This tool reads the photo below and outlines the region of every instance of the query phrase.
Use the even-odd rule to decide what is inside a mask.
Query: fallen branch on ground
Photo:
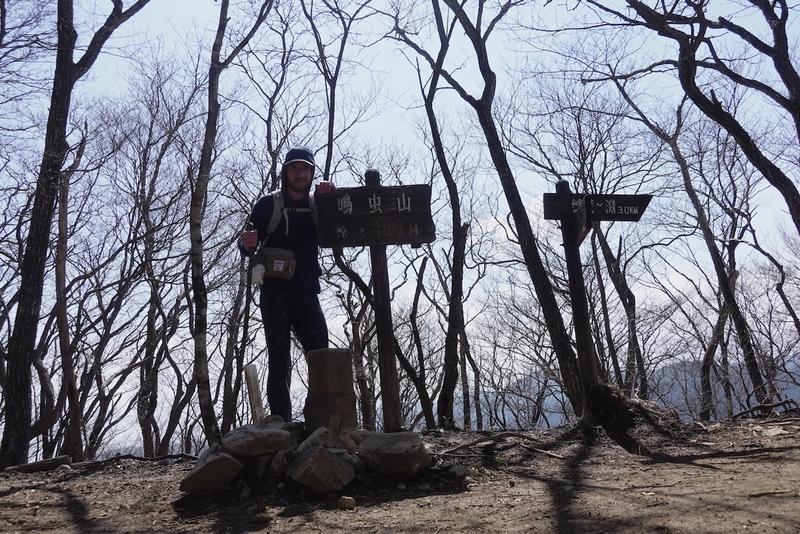
[[[733,421],[734,420],[742,416],[758,411],[764,412],[781,406],[793,406],[797,409],[798,405],[793,399],[789,398],[779,402],[764,404],[760,404],[738,413],[732,416]]]
[[[502,432],[500,433],[483,437],[473,441],[462,444],[450,449],[445,450],[435,454],[440,455],[451,454],[460,450],[467,449],[480,444],[498,443],[504,439],[512,437],[534,442],[541,443],[538,439],[531,437],[519,432]]]
[[[6,468],[5,471],[10,472],[17,472],[28,473],[52,470],[62,465],[70,464],[71,460],[71,457],[67,455],[63,455],[39,461],[23,464],[14,465]]]
[[[519,443],[520,447],[521,447],[530,452],[540,453],[557,459],[564,460],[565,458],[564,456],[548,451],[541,449],[530,447]]]

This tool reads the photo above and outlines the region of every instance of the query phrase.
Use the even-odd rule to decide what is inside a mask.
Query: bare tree
[[[27,461],[29,446],[28,430],[31,422],[31,359],[38,326],[46,257],[55,206],[56,193],[65,156],[69,148],[66,131],[72,94],[75,85],[91,68],[106,42],[116,29],[147,5],[150,0],[138,0],[125,9],[122,0],[114,0],[112,10],[101,28],[94,33],[84,53],[76,63],[73,58],[76,47],[77,35],[73,18],[73,0],[59,0],[57,9],[58,21],[58,42],[47,126],[43,154],[34,197],[29,233],[23,258],[19,303],[16,312],[12,336],[9,342],[6,388],[7,404],[5,427],[0,448],[0,468]]]
[[[47,96],[47,83],[40,66],[52,49],[55,40],[54,9],[52,3],[35,0],[0,0],[0,170],[19,156],[20,151],[28,150],[25,142],[33,136],[37,121],[30,109]]]
[[[518,1],[506,1],[500,4],[492,18],[484,19],[486,2],[481,0],[478,4],[474,22],[468,15],[463,5],[454,0],[443,0],[471,44],[484,86],[479,97],[471,95],[464,86],[426,50],[412,39],[413,31],[403,27],[398,16],[393,30],[398,38],[414,50],[428,65],[432,70],[436,69],[462,99],[474,109],[486,140],[489,153],[502,186],[513,219],[523,256],[540,302],[545,311],[546,322],[560,365],[566,392],[578,413],[583,409],[585,388],[598,381],[594,354],[580,355],[583,373],[579,373],[574,351],[553,291],[551,282],[538,250],[537,239],[533,231],[494,118],[492,109],[497,85],[497,77],[491,66],[487,43],[492,33],[511,9],[523,3]],[[432,4],[435,24],[439,35],[446,35],[446,27],[438,0],[433,0]]]
[[[800,234],[800,193],[791,177],[797,162],[790,163],[790,171],[779,167],[779,162],[754,132],[738,119],[728,102],[714,92],[721,89],[720,84],[706,79],[723,80],[763,98],[764,105],[775,106],[793,122],[795,143],[800,141],[800,77],[795,64],[796,60],[788,31],[792,9],[786,1],[769,2],[747,1],[744,6],[711,19],[708,4],[690,2],[683,5],[652,7],[638,0],[626,0],[626,5],[634,11],[630,15],[601,0],[588,0],[588,4],[595,7],[601,14],[609,14],[630,26],[649,30],[677,45],[677,58],[661,60],[628,73],[614,75],[621,79],[638,77],[643,73],[667,66],[673,68],[686,95],[704,114],[724,128],[736,141],[752,164],[784,198],[796,229]],[[752,75],[738,65],[745,56],[746,63],[757,64],[760,68]],[[740,48],[743,53],[730,55],[719,48],[733,45]],[[771,66],[773,72],[763,72]],[[757,30],[762,25],[766,31]]]
[[[125,170],[130,177],[129,193],[140,227],[138,241],[149,296],[141,348],[142,354],[139,369],[139,389],[137,393],[137,416],[142,434],[144,455],[150,457],[155,455],[163,436],[159,438],[159,429],[155,416],[159,395],[160,370],[169,354],[171,341],[178,328],[184,295],[173,288],[180,287],[181,276],[187,262],[185,252],[175,250],[174,236],[185,230],[187,183],[186,177],[179,169],[175,156],[177,142],[187,123],[193,120],[203,83],[196,71],[184,74],[181,68],[158,57],[142,64],[140,77],[135,83],[131,100],[138,106],[130,121],[125,159],[130,163]],[[173,407],[184,400],[178,395],[173,401]],[[171,308],[167,303],[171,293],[175,301]]]
[[[195,342],[195,375],[201,412],[206,438],[209,444],[220,442],[220,433],[213,407],[208,372],[207,327],[208,299],[203,260],[204,247],[202,226],[203,214],[211,171],[220,114],[219,87],[220,78],[224,69],[228,67],[260,28],[272,8],[272,0],[262,2],[252,25],[242,39],[234,45],[226,57],[221,54],[229,18],[229,0],[221,0],[219,19],[211,54],[208,76],[208,104],[205,132],[198,171],[192,192],[190,218],[192,281],[192,297],[194,308],[194,322],[192,334]]]
[[[340,102],[337,94],[340,89],[343,68],[345,64],[345,54],[355,25],[374,14],[366,9],[372,0],[359,0],[352,2],[345,0],[321,0],[323,10],[317,10],[315,0],[301,0],[300,4],[313,36],[316,52],[313,57],[313,61],[324,81],[327,107],[327,126],[325,140],[326,153],[322,173],[323,179],[330,180],[334,172],[333,160],[335,141],[362,118],[367,108],[363,107],[353,112],[353,117],[341,124],[336,112]],[[331,19],[336,23],[332,25],[336,28],[333,36],[323,36],[323,32],[328,30],[327,26],[320,21]],[[328,49],[332,44],[335,48],[331,54]]]
[[[689,166],[678,144],[678,139],[683,123],[683,104],[676,111],[676,120],[674,132],[669,133],[646,116],[630,97],[621,82],[616,81],[617,88],[629,104],[640,121],[669,146],[678,165],[685,189],[697,214],[697,220],[712,261],[722,295],[730,311],[737,333],[738,340],[744,354],[744,359],[756,398],[760,404],[768,403],[770,398],[763,381],[755,354],[749,325],[736,300],[730,277],[718,248],[705,210],[698,196],[692,181]]]

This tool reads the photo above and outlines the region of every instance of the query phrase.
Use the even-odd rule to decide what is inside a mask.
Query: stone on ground
[[[286,475],[306,487],[320,493],[335,491],[341,490],[355,478],[354,468],[349,463],[322,447],[313,447],[307,449],[293,460],[286,470]]]
[[[344,449],[352,451],[356,450],[356,444],[349,434],[334,434],[326,427],[322,426],[317,429],[297,447],[297,452],[300,453],[307,449],[312,447],[321,446],[329,448]]]
[[[282,474],[285,470],[288,465],[288,456],[287,451],[278,451],[273,457],[266,471],[266,475],[270,477],[276,477]]]
[[[349,496],[341,496],[337,502],[337,508],[344,510],[352,510],[356,508],[356,502],[354,498]]]
[[[413,432],[398,432],[396,433],[370,433],[364,436],[357,447],[357,453],[368,469],[390,475],[413,475],[426,468],[430,467],[432,458],[425,448],[424,443],[419,435]]]
[[[194,468],[184,477],[179,486],[182,491],[189,493],[194,493],[206,491],[214,491],[222,489],[238,475],[244,465],[230,455],[224,452],[214,451],[208,451],[198,459]]]
[[[226,451],[236,456],[256,456],[269,454],[282,450],[292,449],[293,445],[290,432],[270,426],[254,425],[250,424],[234,429],[223,437],[222,444]]]

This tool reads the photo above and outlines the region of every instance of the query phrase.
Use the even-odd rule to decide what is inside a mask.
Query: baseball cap
[[[301,161],[310,165],[313,167],[315,165],[313,152],[309,148],[300,146],[302,147],[293,147],[287,152],[283,163],[283,167],[294,162]]]

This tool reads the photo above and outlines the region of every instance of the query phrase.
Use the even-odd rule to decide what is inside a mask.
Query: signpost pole
[[[569,208],[560,219],[566,260],[573,317],[584,402],[584,413],[588,413],[589,403],[589,386],[600,383],[598,367],[592,343],[588,307],[579,248],[579,236],[578,219]],[[556,193],[561,201],[570,206],[572,197],[568,181],[559,181],[556,185]],[[584,201],[582,209],[588,209]],[[588,217],[587,213],[581,217]]]
[[[381,394],[383,413],[383,432],[396,432],[402,430],[402,420],[400,406],[398,377],[393,348],[393,333],[387,260],[385,245],[371,245],[370,250],[376,322],[376,330],[378,345]],[[380,173],[374,169],[368,169],[365,174],[365,186],[380,186]]]

